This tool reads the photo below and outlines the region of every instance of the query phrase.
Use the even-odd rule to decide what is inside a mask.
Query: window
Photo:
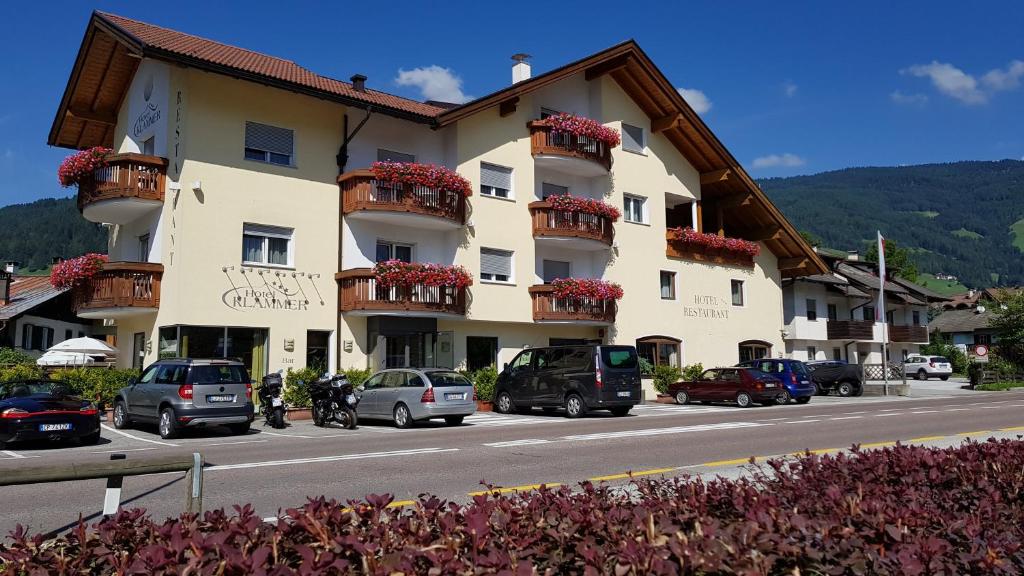
[[[890,324],[894,324],[894,311],[887,311],[886,314],[886,323]]]
[[[832,351],[832,359],[836,361],[840,361],[842,360],[842,356],[841,349],[839,348],[833,348]]]
[[[378,149],[377,154],[377,161],[384,162],[396,162],[411,163],[415,162],[415,155],[383,149]]]
[[[531,350],[525,350],[512,361],[511,367],[513,370],[522,369],[526,369],[530,367],[535,352]]]
[[[509,251],[489,248],[481,248],[481,271],[480,276],[482,281],[486,281],[508,283],[512,283],[512,258],[513,252]]]
[[[675,282],[675,273],[668,271],[660,271],[660,281],[661,299],[672,300],[676,299]]]
[[[383,379],[386,373],[382,373],[374,376],[370,378],[364,382],[363,387],[366,390],[381,388]]]
[[[602,364],[607,368],[618,369],[637,369],[639,362],[638,357],[634,348],[630,346],[601,346],[600,351]]]
[[[244,264],[274,266],[292,266],[292,229],[251,224],[245,224],[243,230],[243,250],[242,259]]]
[[[506,199],[511,198],[512,184],[512,169],[491,164],[481,163],[481,195]]]
[[[319,373],[327,372],[328,364],[328,353],[330,336],[330,332],[322,331],[308,330],[306,338],[306,367],[315,370]]]
[[[744,306],[745,299],[744,288],[744,281],[732,279],[731,282],[731,291],[732,305],[737,306]]]
[[[64,340],[68,340],[72,338],[73,336],[73,331],[70,329],[66,329],[64,335]]]
[[[622,146],[623,150],[641,154],[645,154],[645,137],[643,128],[622,123]]]
[[[471,372],[488,367],[497,366],[497,359],[498,339],[495,337],[466,336],[467,360],[467,369]]]
[[[921,318],[920,311],[916,310],[915,310],[913,311],[912,312],[912,322],[914,326],[920,326],[921,324]]]
[[[754,360],[770,357],[771,347],[769,343],[761,341],[745,341],[738,344],[738,349],[740,362],[748,362]]]
[[[647,222],[646,217],[646,198],[642,197],[624,194],[624,220],[628,222],[639,223],[643,224]]]
[[[27,323],[22,325],[22,336],[21,347],[26,350],[32,350],[32,345],[33,325]]]
[[[828,320],[837,320],[838,316],[837,305],[835,304],[827,304],[827,312]]]
[[[292,130],[267,125],[253,122],[246,122],[245,129],[245,148],[244,155],[246,159],[288,166],[293,166],[294,134]]]
[[[561,261],[543,260],[542,267],[543,278],[542,279],[544,284],[550,284],[556,279],[571,278],[571,263]]]
[[[817,350],[815,346],[808,346],[807,349],[807,354],[808,360],[815,360],[816,358]]]
[[[569,194],[569,187],[542,182],[542,199],[546,200],[550,196],[566,195]]]
[[[807,320],[812,321],[817,321],[817,304],[815,299],[806,299],[806,310],[807,308],[806,316]]]
[[[149,260],[150,244],[150,234],[146,233],[138,237],[139,247],[139,262],[146,262]]]
[[[376,262],[384,262],[390,260],[397,260],[408,263],[412,263],[413,250],[413,246],[409,244],[378,240],[376,246]]]
[[[652,336],[639,339],[635,342],[638,354],[653,366],[664,365],[669,366],[680,367],[681,363],[681,356],[680,351],[681,341],[667,336]]]
[[[862,309],[863,315],[863,320],[868,321],[872,321],[872,322],[876,320],[875,312],[875,308],[872,306],[864,306],[863,311]]]

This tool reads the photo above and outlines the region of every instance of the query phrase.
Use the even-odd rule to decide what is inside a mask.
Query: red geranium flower
[[[609,218],[613,222],[617,221],[622,214],[617,207],[600,200],[579,197],[565,194],[549,196],[547,200],[555,210],[570,212],[577,212],[602,216]]]
[[[560,299],[579,300],[620,300],[624,294],[622,287],[616,283],[598,279],[565,278],[563,279],[556,279],[551,282],[554,297]]]
[[[672,241],[689,245],[706,247],[744,255],[752,258],[757,256],[760,252],[760,247],[758,243],[737,238],[729,238],[708,233],[700,233],[689,227],[684,228],[675,228],[670,230]]]
[[[582,137],[588,138],[606,143],[610,147],[617,146],[621,140],[619,132],[592,119],[567,113],[550,116],[544,120],[554,131],[567,133]]]
[[[376,180],[385,182],[407,184],[457,192],[467,197],[472,196],[472,187],[469,181],[456,172],[445,167],[436,165],[402,162],[375,162],[370,166]]]
[[[106,157],[113,151],[108,148],[98,146],[80,151],[65,158],[58,169],[58,179],[62,187],[66,187],[77,184],[86,176],[91,174],[98,168],[106,166]]]
[[[53,287],[61,290],[84,284],[98,273],[102,271],[104,263],[108,261],[108,255],[93,253],[88,253],[82,256],[61,261],[54,265],[51,271],[50,282]]]
[[[409,286],[421,284],[428,286],[464,288],[473,284],[473,276],[460,265],[451,265],[412,263],[408,263],[398,260],[389,260],[375,264],[373,271],[377,281],[382,286]]]

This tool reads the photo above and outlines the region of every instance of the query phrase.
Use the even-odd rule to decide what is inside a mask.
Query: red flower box
[[[548,196],[547,200],[555,210],[570,212],[576,212],[597,215],[607,217],[613,222],[617,221],[621,215],[620,210],[616,207],[603,201],[569,195],[568,194]]]
[[[543,120],[555,131],[572,134],[576,136],[588,138],[606,143],[610,147],[617,146],[621,140],[619,132],[592,119],[567,113],[556,114]]]
[[[580,300],[588,299],[601,300],[620,300],[623,296],[623,289],[619,284],[599,279],[564,278],[566,279],[556,279],[551,282],[554,297],[559,299]]]
[[[61,261],[54,265],[51,271],[50,282],[53,287],[61,290],[81,285],[102,271],[104,263],[108,262],[108,256],[103,254],[89,253],[79,257]]]
[[[757,256],[760,252],[760,247],[758,243],[741,239],[724,237],[714,234],[698,232],[689,227],[670,229],[671,240],[683,244],[724,251],[752,258]]]
[[[427,164],[400,162],[375,162],[370,166],[375,179],[379,181],[400,184],[405,184],[458,192],[467,197],[472,196],[472,187],[469,181],[456,172],[442,166]]]
[[[382,286],[406,286],[419,285],[464,288],[473,284],[473,276],[460,265],[449,265],[414,263],[408,263],[398,260],[389,260],[375,264],[373,271],[377,282]]]
[[[84,177],[91,176],[96,169],[106,166],[106,157],[113,151],[108,148],[98,146],[80,151],[65,158],[58,169],[58,180],[63,187],[79,184]]]

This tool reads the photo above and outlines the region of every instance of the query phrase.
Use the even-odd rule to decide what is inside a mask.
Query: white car
[[[949,360],[942,356],[934,356],[912,355],[907,358],[904,364],[905,375],[912,376],[919,380],[926,380],[933,377],[937,377],[944,381],[948,379],[952,373],[952,366]]]

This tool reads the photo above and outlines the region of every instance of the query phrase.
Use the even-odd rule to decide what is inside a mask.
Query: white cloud
[[[702,115],[710,110],[713,105],[705,93],[697,89],[677,88],[678,92],[697,113]]]
[[[980,80],[951,64],[934,61],[929,64],[911,66],[901,71],[901,73],[923,78],[928,78],[936,89],[940,92],[969,105],[986,104],[994,92],[1012,90],[1019,86],[1024,75],[1024,61],[1013,60],[1003,69],[998,68],[990,70],[981,76]]]
[[[1016,60],[1010,62],[1005,71],[998,69],[991,70],[981,77],[982,83],[992,90],[1010,90],[1019,86],[1021,78],[1024,77],[1024,61]]]
[[[398,86],[413,86],[419,88],[424,99],[461,104],[472,98],[462,91],[462,79],[450,69],[434,65],[426,67],[421,67],[410,70],[400,69],[394,81]]]
[[[781,154],[772,154],[755,158],[752,163],[752,168],[794,167],[803,166],[806,162],[806,160],[792,153],[785,153]]]
[[[904,93],[899,90],[895,90],[890,95],[890,99],[894,102],[901,104],[916,105],[923,105],[927,103],[928,99],[927,95],[918,93]]]
[[[783,90],[786,96],[791,98],[795,96],[798,90],[798,86],[792,82],[788,81],[783,84]]]

